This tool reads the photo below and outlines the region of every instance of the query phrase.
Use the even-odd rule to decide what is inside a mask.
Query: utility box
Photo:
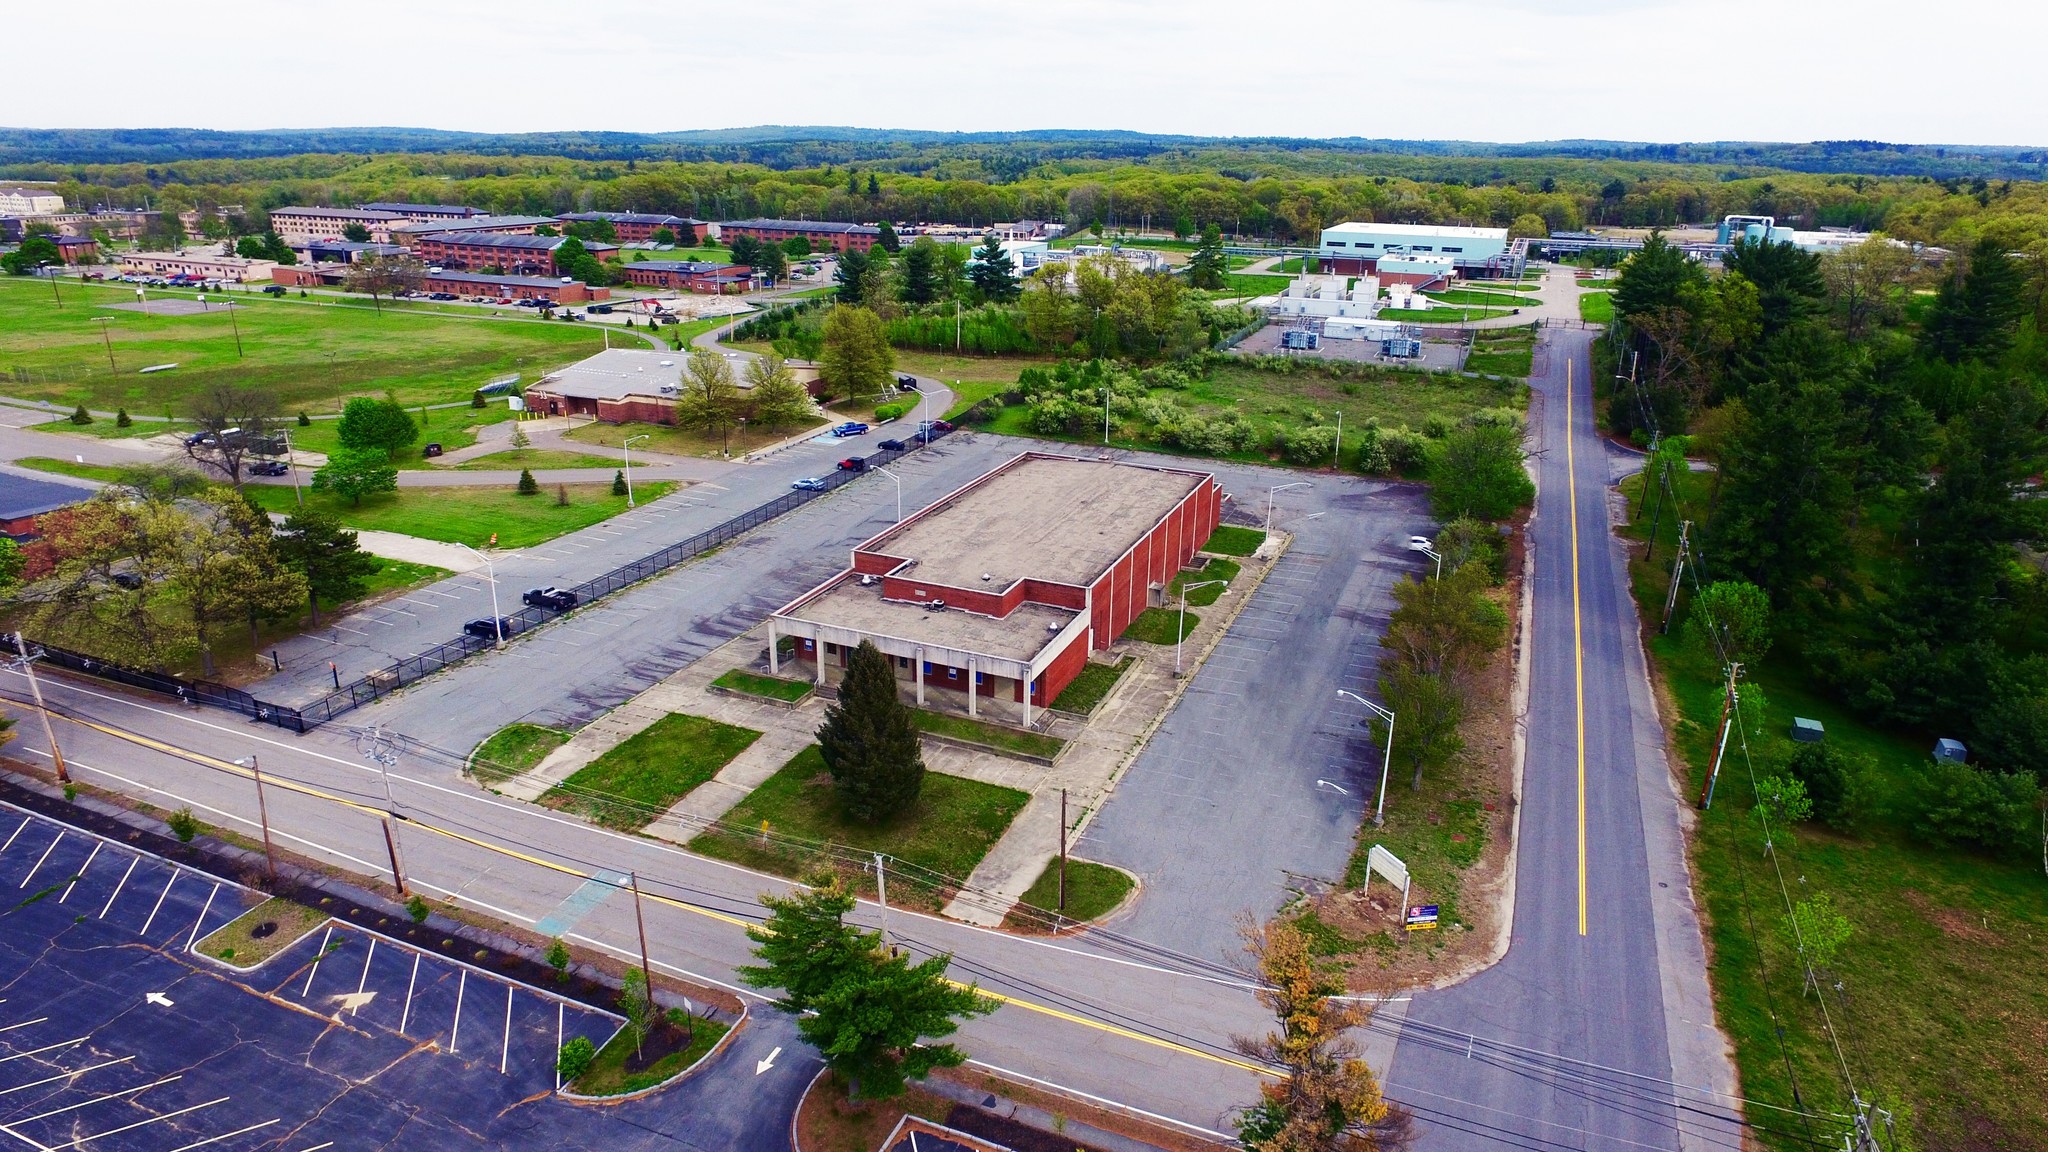
[[[1791,740],[1802,743],[1821,743],[1825,737],[1824,726],[1818,721],[1801,717],[1794,717],[1790,731]]]
[[[1967,748],[1959,741],[1948,738],[1942,738],[1937,740],[1933,750],[1933,755],[1936,760],[1960,764],[1967,762]]]

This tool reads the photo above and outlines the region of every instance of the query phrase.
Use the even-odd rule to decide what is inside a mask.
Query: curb
[[[749,1021],[751,1006],[744,1003],[739,1018],[729,1025],[726,1032],[714,1046],[689,1065],[672,1076],[656,1084],[630,1092],[603,1096],[590,1096],[572,1092],[564,1088],[558,1088],[554,1093],[557,1097],[581,1104],[605,1105],[637,1100],[668,1088],[690,1077],[729,1045]]]

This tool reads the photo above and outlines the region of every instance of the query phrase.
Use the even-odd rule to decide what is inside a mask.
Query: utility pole
[[[24,669],[31,686],[32,693],[50,748],[57,781],[70,784],[71,779],[59,748],[34,668],[35,659],[28,651],[21,633],[17,631],[14,635],[15,648],[21,654]]]
[[[886,881],[886,872],[883,854],[876,852],[874,856],[878,891],[878,900],[880,911],[881,935],[883,945],[893,953],[894,949],[890,942],[887,920]]]
[[[277,874],[274,846],[267,816],[267,804],[257,755],[252,755],[243,760],[233,762],[239,766],[246,766],[250,768],[254,779],[259,807],[259,818],[266,857],[268,875],[274,884],[276,880]]]
[[[1740,663],[1731,662],[1728,667],[1728,678],[1720,729],[1717,737],[1715,757],[1700,800],[1700,809],[1705,810],[1710,809],[1715,787],[1724,758],[1736,702],[1736,681],[1741,669]]]
[[[1067,788],[1061,788],[1061,801],[1059,837],[1059,874],[1057,911],[1063,915],[1066,895],[1067,865],[1067,835],[1068,829],[1067,806]]]
[[[1663,618],[1659,634],[1667,634],[1674,610],[1680,584],[1680,576],[1689,552],[1689,536],[1690,520],[1681,523],[1681,529]]]
[[[393,795],[388,773],[388,766],[396,758],[380,752],[373,737],[371,758],[378,763],[387,803],[387,810],[382,822],[383,830],[394,878],[396,894],[402,898],[410,896],[403,874],[398,842],[393,823],[397,817]]]
[[[637,872],[629,872],[629,880],[634,898],[636,920],[642,965],[643,976],[646,982],[648,1001],[651,1006],[653,1002],[654,992],[641,900],[641,894],[637,881]]]

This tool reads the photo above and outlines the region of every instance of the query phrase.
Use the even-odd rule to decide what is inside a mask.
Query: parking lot
[[[546,1132],[535,1146],[593,1146],[607,1138],[608,1116],[555,1098],[554,1055],[562,1039],[581,1035],[601,1044],[618,1026],[618,1018],[347,925],[327,923],[252,973],[238,973],[191,953],[191,945],[261,899],[258,893],[7,806],[0,810],[0,1034],[0,1134],[34,1152],[89,1147],[90,1152],[192,1152],[198,1148],[316,1150],[404,1145],[433,1148],[510,1146]]]

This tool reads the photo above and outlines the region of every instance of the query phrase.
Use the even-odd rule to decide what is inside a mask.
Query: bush
[[[1975,848],[1993,856],[2014,859],[2030,855],[2038,843],[2038,810],[2041,788],[2031,777],[1990,771],[1945,761],[1929,761],[1913,784],[1910,799],[1909,825],[1916,837],[1938,846]]]
[[[522,469],[516,487],[517,495],[537,495],[540,491],[539,486],[530,469]]]
[[[1834,829],[1845,831],[1854,827],[1862,813],[1868,791],[1866,776],[1869,766],[1825,742],[1796,745],[1785,766],[1804,786],[1812,804],[1814,818]]]
[[[117,409],[116,426],[122,428],[132,427],[133,421],[124,408]]]
[[[1381,432],[1381,439],[1389,462],[1395,473],[1412,474],[1420,471],[1428,465],[1428,440],[1404,426]]]
[[[611,486],[611,496],[625,496],[629,494],[628,486],[621,470],[617,470]]]
[[[166,818],[169,828],[181,843],[190,843],[201,829],[201,825],[188,805],[173,812]]]
[[[569,969],[572,957],[566,944],[559,936],[551,939],[545,954],[545,962],[556,972],[558,982],[566,982],[569,975]]]
[[[1498,532],[1490,525],[1473,519],[1458,519],[1445,524],[1438,532],[1435,542],[1436,551],[1443,556],[1446,570],[1454,573],[1468,563],[1481,565],[1493,584],[1499,584],[1506,577],[1506,553]]]
[[[1432,505],[1438,517],[1446,519],[1465,517],[1499,521],[1534,501],[1535,487],[1524,468],[1525,452],[1520,431],[1500,425],[1467,425],[1448,435],[1438,456],[1429,466]]]
[[[986,425],[993,424],[1003,411],[1003,405],[991,398],[977,402],[958,416],[958,421],[978,425]]]
[[[1383,432],[1375,418],[1369,420],[1359,436],[1358,448],[1355,455],[1356,465],[1359,471],[1368,475],[1388,475],[1394,470],[1387,448]]]
[[[298,427],[309,427],[311,423],[310,418],[306,412],[302,411],[297,416]]]
[[[1337,433],[1334,427],[1326,425],[1311,425],[1283,434],[1282,454],[1288,462],[1305,465],[1317,465],[1332,461],[1337,448]]]
[[[75,425],[84,425],[92,423],[93,419],[83,404],[79,404],[69,418],[69,422]]]
[[[430,907],[425,899],[420,895],[414,894],[406,901],[405,908],[410,919],[416,924],[424,924],[430,915]]]
[[[596,1050],[590,1038],[578,1036],[571,1039],[562,1045],[558,1056],[557,1071],[565,1084],[573,1081],[589,1069],[595,1058]]]
[[[908,405],[899,403],[879,404],[875,410],[875,421],[878,423],[897,419],[903,416],[909,409]]]
[[[482,409],[487,407],[487,400],[481,389],[473,392],[471,403],[472,409]]]

